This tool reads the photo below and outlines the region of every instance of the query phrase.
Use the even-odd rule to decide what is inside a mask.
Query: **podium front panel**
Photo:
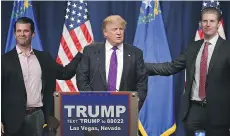
[[[137,136],[138,128],[138,100],[136,92],[127,92],[121,91],[123,92],[62,92],[54,94],[55,100],[55,117],[60,121],[60,125],[57,131],[57,136],[84,136],[88,133],[95,133],[96,136]]]

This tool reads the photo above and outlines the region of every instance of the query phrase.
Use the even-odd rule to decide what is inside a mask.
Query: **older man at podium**
[[[147,73],[146,69],[144,65],[143,54],[141,50],[134,46],[123,43],[126,24],[125,20],[121,17],[117,15],[111,15],[104,19],[102,27],[103,33],[106,40],[104,43],[95,43],[91,45],[84,48],[82,60],[78,68],[77,73],[77,85],[80,91],[137,91],[139,99],[139,109],[144,102],[147,92]]]

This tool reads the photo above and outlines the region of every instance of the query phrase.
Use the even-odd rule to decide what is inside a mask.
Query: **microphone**
[[[96,56],[97,63],[98,63],[95,70],[93,74],[93,76],[91,80],[88,85],[85,86],[82,90],[83,92],[86,88],[90,87],[95,77],[95,76],[100,64],[99,60],[101,60],[99,58],[100,52],[99,48],[96,53],[96,50],[94,53]],[[80,89],[80,91],[81,91],[81,90]],[[92,90],[91,89],[91,91],[92,91]]]

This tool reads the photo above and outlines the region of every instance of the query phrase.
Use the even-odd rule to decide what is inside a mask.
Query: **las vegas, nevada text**
[[[126,111],[126,107],[121,105],[112,106],[98,105],[93,106],[89,105],[90,106],[78,105],[65,105],[64,108],[65,109],[67,110],[67,117],[70,119],[67,119],[67,123],[72,125],[69,126],[69,130],[73,131],[78,130],[89,130],[87,131],[96,130],[98,131],[103,130],[101,131],[121,130],[121,127],[118,125],[124,123],[124,121],[121,117],[121,114],[124,114]],[[98,127],[94,126],[90,126],[90,124],[96,124],[100,123],[102,124],[101,126]],[[106,125],[107,124],[113,124],[113,126],[106,126]],[[81,124],[81,126],[74,126],[77,124]],[[74,110],[76,114],[72,114]],[[85,123],[88,126],[84,126]],[[105,126],[103,126],[103,123],[104,125],[105,123]]]

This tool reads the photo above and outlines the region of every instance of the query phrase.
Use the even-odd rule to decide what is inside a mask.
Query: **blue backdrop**
[[[172,58],[174,59],[185,49],[187,45],[190,41],[194,40],[195,33],[198,27],[198,23],[200,15],[200,11],[202,7],[202,1],[190,2],[192,1],[160,1],[162,11],[164,24],[166,29],[166,33]],[[95,41],[104,41],[101,29],[102,20],[107,16],[113,14],[118,14],[122,16],[128,23],[127,28],[125,34],[125,42],[132,44],[134,39],[137,23],[141,1],[121,1],[117,2],[113,1],[102,1],[98,2],[94,1],[89,1],[88,6],[89,14],[94,36]],[[53,57],[56,58],[60,42],[63,27],[66,4],[66,2],[62,1],[51,1],[47,2],[41,1],[32,2],[34,8],[41,40],[44,50],[50,52]],[[5,49],[6,42],[7,36],[13,4],[13,2],[9,1],[1,1],[2,6],[1,24],[2,22],[1,39],[1,53],[3,53]],[[176,108],[174,113],[177,115],[180,104],[180,97],[183,90],[184,80],[184,73],[181,73],[174,76],[175,104]],[[224,19],[226,39],[230,39],[230,2],[225,1],[221,1],[220,6],[222,10]],[[177,136],[184,136],[180,126],[181,126],[179,122],[179,127],[177,130]]]

